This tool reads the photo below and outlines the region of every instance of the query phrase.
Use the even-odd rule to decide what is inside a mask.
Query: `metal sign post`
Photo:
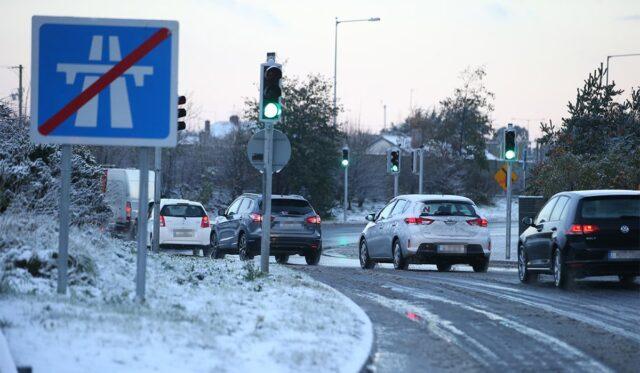
[[[512,170],[512,162],[507,161],[507,175],[506,179],[507,185],[507,200],[506,223],[506,242],[505,259],[508,260],[510,259],[511,241],[511,210],[512,188],[512,178],[510,177]]]
[[[159,252],[159,232],[160,224],[159,220],[160,214],[161,185],[161,163],[162,151],[160,147],[155,147],[154,162],[155,179],[153,213],[154,211],[153,219],[152,246],[152,250],[155,254]]]
[[[261,270],[264,274],[269,272],[270,239],[271,221],[271,209],[272,179],[272,163],[273,159],[272,155],[273,143],[273,123],[265,123],[264,159],[265,163],[264,174],[265,172],[265,192],[263,196],[264,213],[262,219],[261,257]]]
[[[141,303],[145,301],[145,284],[146,270],[147,248],[147,228],[148,192],[149,177],[148,162],[148,158],[149,148],[141,147],[139,150],[139,166],[140,170],[139,185],[138,213],[137,220],[137,260],[136,283],[136,300]]]
[[[343,212],[343,222],[347,221],[348,198],[348,173],[349,165],[347,164],[344,168],[344,191]]]
[[[57,263],[58,269],[58,275],[57,292],[60,294],[66,294],[68,272],[67,274],[69,230],[69,215],[70,193],[71,156],[71,145],[66,144],[61,146],[62,155],[61,160],[61,181],[60,194],[59,217],[59,243]]]
[[[397,197],[398,193],[399,175],[399,173],[395,173],[394,176],[394,197]]]

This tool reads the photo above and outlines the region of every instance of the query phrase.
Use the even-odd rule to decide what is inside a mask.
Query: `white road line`
[[[445,341],[460,348],[460,350],[468,354],[482,365],[487,366],[505,364],[494,353],[478,341],[456,327],[448,320],[446,320],[424,308],[399,299],[391,299],[375,293],[362,293],[358,295],[373,301],[406,317],[406,312],[413,312],[421,318],[412,320],[424,325],[434,334]],[[487,358],[491,360],[491,362],[487,361]]]
[[[596,360],[591,358],[581,351],[565,342],[554,337],[513,320],[473,306],[438,296],[429,294],[415,289],[397,285],[383,285],[388,289],[418,298],[449,304],[483,315],[489,319],[497,322],[504,326],[534,339],[551,347],[551,351],[560,352],[559,350],[573,357],[576,364],[580,367],[580,371],[586,370],[590,371],[611,372],[611,370]]]
[[[611,333],[621,335],[640,343],[640,335],[623,328],[611,325],[580,312],[575,308],[569,311],[558,308],[552,304],[541,303],[541,301],[524,299],[524,298],[485,289],[478,288],[483,286],[480,283],[474,282],[467,285],[460,281],[447,281],[446,284],[452,286],[466,289],[486,294],[503,299],[508,300],[544,310],[559,315],[603,329]],[[432,280],[423,279],[423,281],[434,283]]]

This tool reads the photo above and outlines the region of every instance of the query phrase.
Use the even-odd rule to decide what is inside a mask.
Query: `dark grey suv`
[[[322,249],[321,226],[321,219],[306,199],[300,196],[294,195],[273,195],[272,200],[271,235],[270,255],[275,256],[278,263],[286,263],[290,255],[303,255],[308,265],[318,265]],[[221,213],[227,220],[214,224],[212,234],[212,258],[223,258],[225,254],[238,254],[242,260],[248,260],[260,254],[262,215],[262,195],[245,193],[233,201],[230,206]]]

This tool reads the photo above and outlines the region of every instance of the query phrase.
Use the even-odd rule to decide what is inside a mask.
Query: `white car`
[[[491,250],[491,241],[487,220],[479,215],[473,201],[465,197],[450,195],[402,195],[392,199],[378,214],[369,214],[366,218],[369,222],[362,233],[359,242],[359,253],[361,268],[372,269],[377,262],[392,262],[395,269],[407,269],[409,264],[436,264],[439,271],[450,271],[452,264],[470,264],[476,272],[487,272]]]
[[[191,249],[195,255],[199,254],[201,248],[206,257],[211,251],[211,227],[208,215],[202,204],[188,200],[178,199],[161,199],[160,204],[160,227],[159,244],[161,248]],[[149,219],[147,227],[148,236],[147,246],[150,246],[153,238],[153,219],[155,206],[151,202],[149,212]]]

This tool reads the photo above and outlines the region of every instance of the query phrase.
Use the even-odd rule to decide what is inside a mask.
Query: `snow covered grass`
[[[352,203],[352,209],[347,211],[347,223],[359,223],[366,224],[365,216],[371,213],[375,213],[381,210],[385,206],[388,201],[381,201],[375,202],[369,201],[365,201],[362,207],[358,207],[356,203]],[[341,207],[334,207],[331,211],[333,219],[329,221],[323,221],[323,223],[332,223],[336,224],[343,223],[343,213],[344,209]]]
[[[498,197],[494,199],[494,205],[482,205],[478,206],[480,214],[487,219],[490,223],[495,222],[506,222],[506,213],[507,205],[506,198],[502,197]],[[519,210],[518,199],[516,195],[512,199],[512,207],[511,211],[513,221],[518,221],[518,214]]]
[[[371,325],[366,315],[340,293],[296,271],[273,264],[269,276],[263,276],[252,262],[243,263],[235,259],[216,260],[167,254],[149,255],[147,271],[147,302],[141,306],[134,301],[135,243],[118,240],[91,228],[72,228],[70,238],[71,271],[69,294],[61,297],[55,293],[56,272],[54,255],[57,247],[57,233],[52,220],[5,215],[0,215],[0,325],[18,366],[33,366],[35,371],[61,372],[174,371],[220,372],[233,371],[357,371],[368,355],[372,339]]]

